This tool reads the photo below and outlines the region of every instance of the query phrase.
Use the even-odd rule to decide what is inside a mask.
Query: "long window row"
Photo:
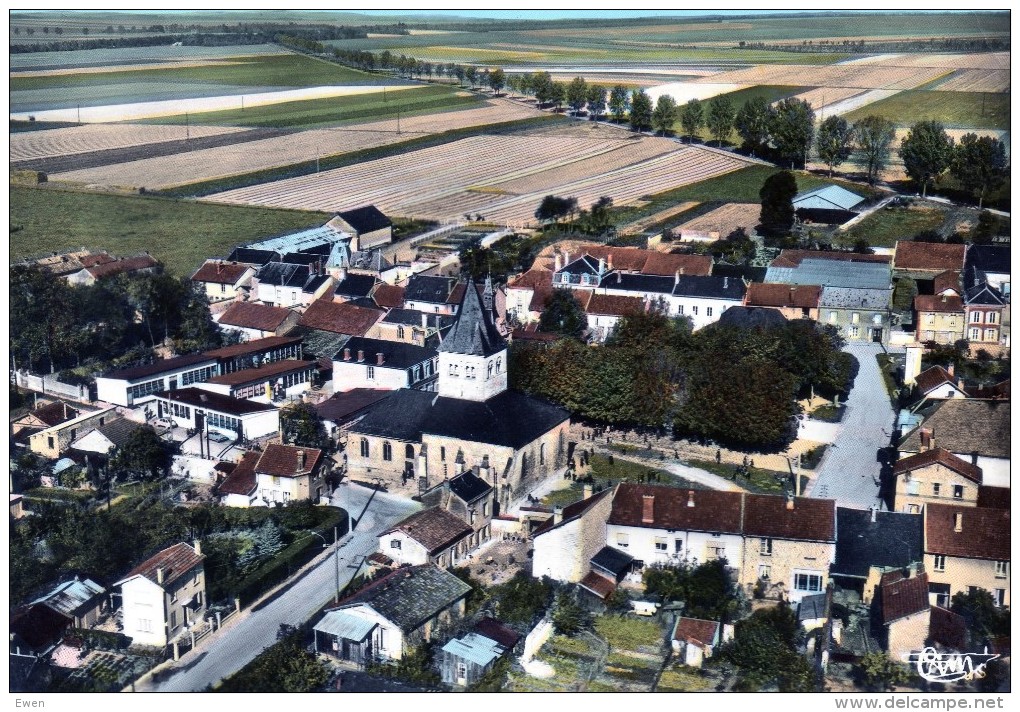
[[[222,415],[218,413],[208,412],[206,417],[209,427],[216,427],[234,431],[239,433],[241,429],[241,423],[240,419],[234,417]]]
[[[147,382],[140,384],[129,386],[128,391],[129,396],[133,399],[137,399],[156,392],[160,391],[164,388],[162,378],[156,380]]]
[[[198,383],[207,381],[215,375],[217,370],[215,366],[210,366],[183,373],[181,377],[182,385],[186,386],[194,383]]]

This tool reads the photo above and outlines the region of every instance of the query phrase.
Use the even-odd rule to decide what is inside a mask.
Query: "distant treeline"
[[[368,33],[409,34],[405,24],[352,27],[346,26],[285,24],[277,23],[240,23],[233,25],[222,25],[218,30],[204,25],[154,25],[140,29],[120,27],[116,32],[145,32],[152,34],[126,37],[112,36],[116,31],[110,25],[103,33],[103,37],[72,39],[45,39],[35,42],[11,43],[10,54],[21,53],[158,46],[180,43],[186,46],[223,46],[271,43],[280,32],[299,41],[316,42],[343,39],[367,39]],[[25,30],[25,36],[38,36],[38,30],[30,28]],[[53,37],[64,34],[63,28],[54,28]],[[21,36],[21,28],[14,27],[14,35]],[[42,33],[46,38],[51,36],[48,31]],[[88,28],[83,28],[83,34],[88,34]]]
[[[797,44],[772,44],[760,42],[739,42],[739,48],[774,51],[810,53],[860,52],[977,52],[1010,51],[1010,42],[1008,38],[931,38],[927,40],[858,40],[821,40],[817,41],[807,40]]]

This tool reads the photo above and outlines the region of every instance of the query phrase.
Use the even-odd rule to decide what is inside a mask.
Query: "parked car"
[[[224,443],[231,442],[233,439],[221,433],[214,431],[210,431],[208,434],[208,439],[213,442],[220,443]]]

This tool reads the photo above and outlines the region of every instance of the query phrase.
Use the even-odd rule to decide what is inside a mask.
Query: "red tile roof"
[[[397,532],[403,533],[426,548],[428,554],[432,555],[444,550],[472,533],[472,528],[458,517],[437,507],[414,513],[381,534],[381,537]]]
[[[615,525],[741,534],[741,493],[705,490],[686,490],[671,487],[623,483],[619,485],[608,522]],[[643,521],[643,515],[646,510],[645,497],[651,497],[651,521]]]
[[[108,277],[127,272],[151,268],[159,265],[159,262],[149,255],[140,255],[101,264],[87,268],[87,271],[94,277],[98,279]]]
[[[588,498],[577,501],[563,508],[562,515],[561,524],[555,525],[552,517],[544,522],[532,532],[532,538],[551,529],[555,526],[559,526],[572,520],[581,515],[603,498],[610,495],[614,490],[606,489]]]
[[[593,315],[626,316],[642,312],[644,307],[643,301],[638,297],[598,294],[590,292],[582,303],[587,314]]]
[[[309,328],[355,336],[364,336],[372,326],[378,322],[384,315],[383,311],[370,308],[357,306],[349,303],[336,303],[325,297],[312,303],[298,321],[300,325]]]
[[[243,454],[241,459],[232,469],[229,474],[219,486],[217,491],[219,495],[235,494],[240,495],[249,495],[255,490],[257,481],[255,467],[260,457],[260,453],[249,452]]]
[[[391,309],[402,308],[404,299],[404,294],[405,290],[399,286],[382,283],[377,286],[372,294],[372,298],[379,307]]]
[[[78,410],[62,401],[56,401],[33,410],[28,415],[37,419],[51,427],[72,419],[81,414]]]
[[[812,309],[818,308],[822,287],[813,285],[798,285],[751,283],[747,288],[744,304],[748,306],[805,308]]]
[[[219,323],[227,325],[263,331],[276,331],[292,313],[289,309],[278,307],[273,307],[258,303],[236,302],[229,306],[219,319]]]
[[[647,262],[650,251],[632,247],[610,247],[602,245],[585,245],[575,253],[571,251],[570,262],[586,254],[597,261],[604,258],[607,262],[607,266],[611,259],[612,269],[632,272],[640,272]]]
[[[1009,510],[941,504],[927,504],[924,511],[925,527],[925,553],[973,559],[1010,560],[1010,514]],[[955,531],[957,514],[962,517],[960,531]]]
[[[508,281],[508,288],[528,289],[529,288],[534,289],[538,287],[548,286],[552,287],[552,272],[536,269],[532,269]]]
[[[579,583],[579,585],[604,600],[616,590],[616,583],[592,571],[590,571]]]
[[[898,241],[895,248],[893,264],[895,269],[943,272],[949,270],[962,270],[964,263],[966,244],[951,244],[929,243],[909,241]]]
[[[285,477],[296,477],[310,474],[315,471],[323,457],[322,451],[315,448],[303,447],[270,443],[262,454],[255,467],[255,473],[260,474]]]
[[[961,297],[957,296],[919,295],[914,298],[914,309],[918,312],[963,313],[964,309],[963,303]]]
[[[771,262],[771,267],[798,267],[803,259],[816,259],[858,262],[889,263],[891,258],[886,255],[863,254],[848,252],[801,250],[797,249],[784,249],[776,259]]]
[[[447,304],[462,304],[467,286],[463,283],[457,283],[452,290],[446,301]]]
[[[490,639],[501,645],[508,650],[512,650],[521,638],[520,634],[496,620],[490,617],[482,618],[476,625],[475,629],[479,634]]]
[[[926,573],[910,578],[906,578],[880,587],[883,623],[888,624],[901,618],[928,610],[930,606],[928,595],[928,577]]]
[[[163,588],[168,587],[175,581],[201,564],[205,557],[197,553],[193,547],[185,543],[179,543],[161,551],[130,571],[117,585],[137,576],[142,576],[157,584],[157,569],[163,569]]]
[[[980,484],[982,480],[982,469],[962,459],[944,448],[937,447],[899,460],[895,464],[893,473],[897,475],[923,468],[935,464],[939,464],[956,472],[976,483]]]
[[[644,265],[640,270],[642,274],[661,276],[672,276],[678,271],[685,275],[704,276],[710,276],[714,260],[710,256],[700,255],[661,253],[650,251]]]
[[[249,264],[208,260],[192,275],[191,280],[197,282],[223,284],[236,284],[248,270],[252,268]]]
[[[745,535],[786,539],[833,542],[835,538],[836,526],[836,508],[833,500],[798,497],[793,499],[793,508],[788,508],[788,499],[782,496],[745,494],[743,531]]]
[[[968,636],[966,622],[962,616],[947,609],[936,606],[931,606],[929,636],[932,641],[956,651],[962,651],[966,649]]]
[[[916,384],[918,389],[921,393],[926,394],[941,386],[946,383],[950,383],[956,386],[956,380],[941,366],[936,365],[929,368],[919,374],[916,379]]]
[[[959,294],[961,291],[960,280],[961,272],[956,270],[950,270],[937,275],[934,279],[934,293],[938,295],[947,290],[953,290]]]
[[[691,618],[681,617],[677,622],[673,638],[675,640],[699,645],[703,647],[713,645],[718,631],[719,623],[715,621]]]
[[[257,353],[270,350],[282,346],[302,343],[302,337],[280,336],[270,336],[212,350],[204,352],[206,356],[221,359],[227,359],[237,356]]]

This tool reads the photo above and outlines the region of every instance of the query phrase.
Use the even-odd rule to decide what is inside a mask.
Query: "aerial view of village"
[[[1010,11],[430,11],[278,10],[16,10],[9,12],[9,690],[22,706],[40,706],[50,693],[754,693],[826,693],[837,702],[893,694],[1001,709],[1010,689]]]

